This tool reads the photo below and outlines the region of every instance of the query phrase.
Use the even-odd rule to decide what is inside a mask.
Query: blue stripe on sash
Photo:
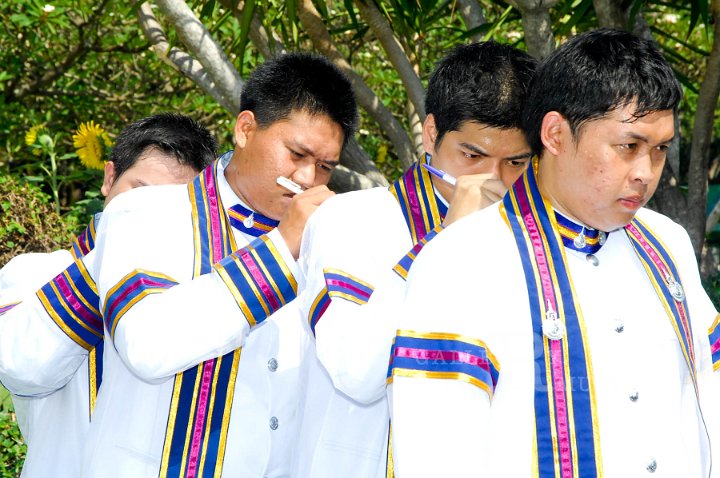
[[[416,244],[413,247],[392,269],[404,280],[406,280],[410,269],[420,251],[424,248],[426,244],[436,237],[438,233],[444,229],[444,227],[441,223],[428,233]]]
[[[484,342],[474,340],[470,341],[454,334],[422,333],[400,330],[395,338],[391,351],[391,356],[387,376],[390,383],[395,376],[454,379],[471,383],[483,389],[492,397],[499,378],[499,364]]]
[[[103,340],[104,334],[102,317],[99,311],[99,298],[96,286],[81,260],[76,260],[73,264],[45,285],[37,292],[37,296],[47,314],[66,335],[77,344],[89,351]]]
[[[171,278],[162,274],[141,270],[135,270],[127,275],[108,292],[103,312],[104,321],[112,340],[114,340],[114,335],[117,325],[129,308],[150,294],[161,293],[178,284],[178,282]]]
[[[3,305],[0,305],[0,316],[7,312],[22,302],[20,301],[16,302]]]
[[[308,320],[311,331],[315,336],[315,329],[320,319],[330,304],[331,300],[330,296],[329,296],[327,287],[323,287],[323,288],[313,302],[308,315]]]
[[[237,251],[219,262],[214,266],[232,293],[251,326],[257,325],[288,302],[294,299],[297,293],[297,283],[281,257],[272,244],[266,237],[262,236],[243,249]]]
[[[718,315],[715,320],[714,324],[709,330],[709,338],[711,349],[713,368],[715,371],[720,370],[720,315]]]
[[[503,203],[509,224],[516,240],[526,278],[533,329],[535,333],[536,379],[535,404],[538,472],[540,477],[556,477],[556,472],[571,473],[576,469],[583,476],[597,476],[600,465],[596,451],[597,443],[595,419],[591,395],[592,385],[585,359],[585,348],[579,313],[576,309],[571,282],[568,276],[560,240],[535,182],[534,173],[531,167],[505,197]],[[567,334],[559,341],[551,341],[542,335],[542,323],[548,298],[540,283],[539,271],[545,271],[552,280],[552,290],[557,306],[557,313],[564,323]],[[538,244],[530,242],[529,221],[537,225]],[[541,261],[535,250],[543,251],[547,264]],[[562,442],[561,436],[567,436],[567,442]],[[568,384],[567,376],[572,378]]]

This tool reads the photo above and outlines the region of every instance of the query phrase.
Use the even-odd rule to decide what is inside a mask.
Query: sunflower
[[[93,120],[80,125],[73,137],[73,145],[80,160],[87,167],[102,170],[104,166],[103,157],[103,145],[101,141],[106,133],[104,129],[100,126],[95,124]]]
[[[44,124],[33,125],[26,133],[25,136],[25,142],[27,146],[32,146],[37,141],[38,133],[44,128]]]

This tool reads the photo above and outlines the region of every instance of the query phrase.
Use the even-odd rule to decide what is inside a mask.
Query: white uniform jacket
[[[73,263],[74,259],[69,251],[61,250],[46,254],[25,254],[12,259],[0,272],[0,304],[18,303],[0,316],[0,380],[12,393],[19,426],[28,449],[21,476],[27,478],[54,476],[72,478],[79,476],[80,460],[90,419],[89,386],[87,351],[74,343],[48,316],[35,292]]]
[[[194,278],[195,244],[187,186],[162,186],[135,189],[114,200],[105,211],[95,251],[102,266],[95,273],[93,264],[86,264],[96,279],[106,326],[103,386],[100,391],[87,444],[82,476],[95,478],[181,476],[192,467],[199,477],[223,466],[222,477],[288,477],[297,420],[298,368],[307,341],[296,308],[280,306],[294,297],[296,263],[276,229],[257,239],[233,229],[235,245],[241,249],[254,239],[253,245],[221,260],[222,266]],[[235,357],[231,373],[237,372],[235,383],[222,403],[200,406],[205,393],[221,393],[221,386],[216,383],[221,366],[197,369],[202,386],[191,396],[175,396],[178,386],[177,374],[226,353]],[[224,451],[224,462],[215,460],[217,440],[207,429],[180,427],[180,412],[169,408],[179,399],[179,410],[191,402],[206,419],[220,414],[227,433],[218,440]],[[225,208],[240,202],[224,179],[221,159],[214,185]],[[164,454],[166,437],[171,431],[180,442],[182,470],[172,469],[173,455]],[[263,273],[265,282],[253,290],[252,279]],[[251,288],[255,295],[245,295]]]
[[[544,338],[533,333],[525,275],[513,234],[499,212],[499,203],[453,224],[424,249],[409,274],[401,327],[397,334],[409,344],[411,340],[462,344],[451,360],[444,352],[427,353],[407,346],[392,353],[414,359],[420,368],[434,363],[453,368],[451,372],[404,371],[393,365],[389,394],[393,424],[393,449],[397,476],[404,477],[457,476],[518,477],[538,476],[537,454],[554,452],[534,449],[536,429],[535,384],[548,383],[537,367],[534,346]],[[577,383],[573,373],[565,377],[574,388],[593,395],[596,413],[593,426],[603,477],[705,477],[710,465],[708,438],[717,454],[720,444],[715,416],[720,399],[712,385],[713,378],[706,327],[717,314],[701,285],[693,250],[685,230],[665,217],[644,208],[636,216],[659,236],[677,264],[691,319],[700,401],[698,408],[692,379],[672,324],[624,230],[611,231],[601,249],[592,255],[564,248],[564,254],[584,326],[593,382]],[[457,363],[469,364],[481,354],[487,358],[474,363],[495,374],[495,384],[455,371]],[[576,449],[565,451],[572,457]]]
[[[392,269],[413,247],[413,239],[400,204],[391,191],[405,179],[420,187],[415,191],[427,207],[423,214],[428,229],[433,229],[444,215],[445,205],[435,195],[427,172],[417,164],[390,188],[381,187],[339,195],[325,202],[309,220],[303,240],[302,263],[306,269],[306,287],[299,297],[302,313],[316,337],[315,356],[312,347],[305,365],[307,375],[304,414],[294,473],[298,477],[385,477],[392,464],[388,462],[388,439],[389,417],[385,388],[389,352],[397,327],[396,321],[405,286],[404,279]]]

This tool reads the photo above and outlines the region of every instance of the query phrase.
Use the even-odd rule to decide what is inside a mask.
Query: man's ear
[[[432,113],[427,115],[423,125],[422,132],[422,136],[424,151],[433,155],[435,154],[435,145],[438,133],[434,117]]]
[[[551,154],[556,156],[563,152],[567,145],[567,141],[572,139],[570,129],[566,119],[558,112],[553,111],[549,111],[543,118],[540,133],[540,138],[545,149]]]
[[[248,140],[248,139],[257,128],[257,123],[254,117],[254,113],[248,110],[240,112],[236,120],[234,131],[235,146],[240,149],[244,148]]]
[[[110,190],[116,179],[115,173],[114,162],[110,161],[106,161],[104,168],[104,176],[103,183],[101,187],[101,192],[103,196],[107,197],[110,191]]]

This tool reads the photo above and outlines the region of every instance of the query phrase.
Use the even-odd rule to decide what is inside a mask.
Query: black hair
[[[173,156],[181,164],[190,166],[199,172],[212,162],[217,156],[217,143],[215,139],[206,128],[187,116],[173,113],[163,113],[144,118],[129,125],[120,133],[108,158],[114,163],[115,175],[115,180],[131,167],[151,148],[155,148],[167,155]]]
[[[426,114],[433,114],[438,132],[435,142],[438,146],[446,132],[459,130],[465,122],[474,122],[501,129],[521,128],[521,117],[527,95],[527,91],[538,63],[527,54],[510,46],[488,41],[455,47],[451,52],[438,62],[429,80],[425,103]]]
[[[589,121],[602,118],[616,109],[635,103],[634,117],[639,118],[655,111],[676,110],[682,96],[682,90],[670,66],[653,43],[627,32],[607,29],[597,29],[577,36],[565,43],[549,56],[538,69],[530,91],[525,113],[523,127],[529,144],[534,154],[541,155],[543,148],[540,132],[544,116],[551,111],[557,111],[567,120],[575,140],[583,125]]]
[[[358,121],[357,106],[350,82],[340,70],[322,56],[309,53],[296,52],[278,56],[268,60],[256,68],[245,83],[241,96],[241,111],[252,111],[258,124],[262,128],[267,127],[279,120],[288,118],[292,111],[304,111],[311,115],[326,115],[342,128],[345,144],[353,137]]]

